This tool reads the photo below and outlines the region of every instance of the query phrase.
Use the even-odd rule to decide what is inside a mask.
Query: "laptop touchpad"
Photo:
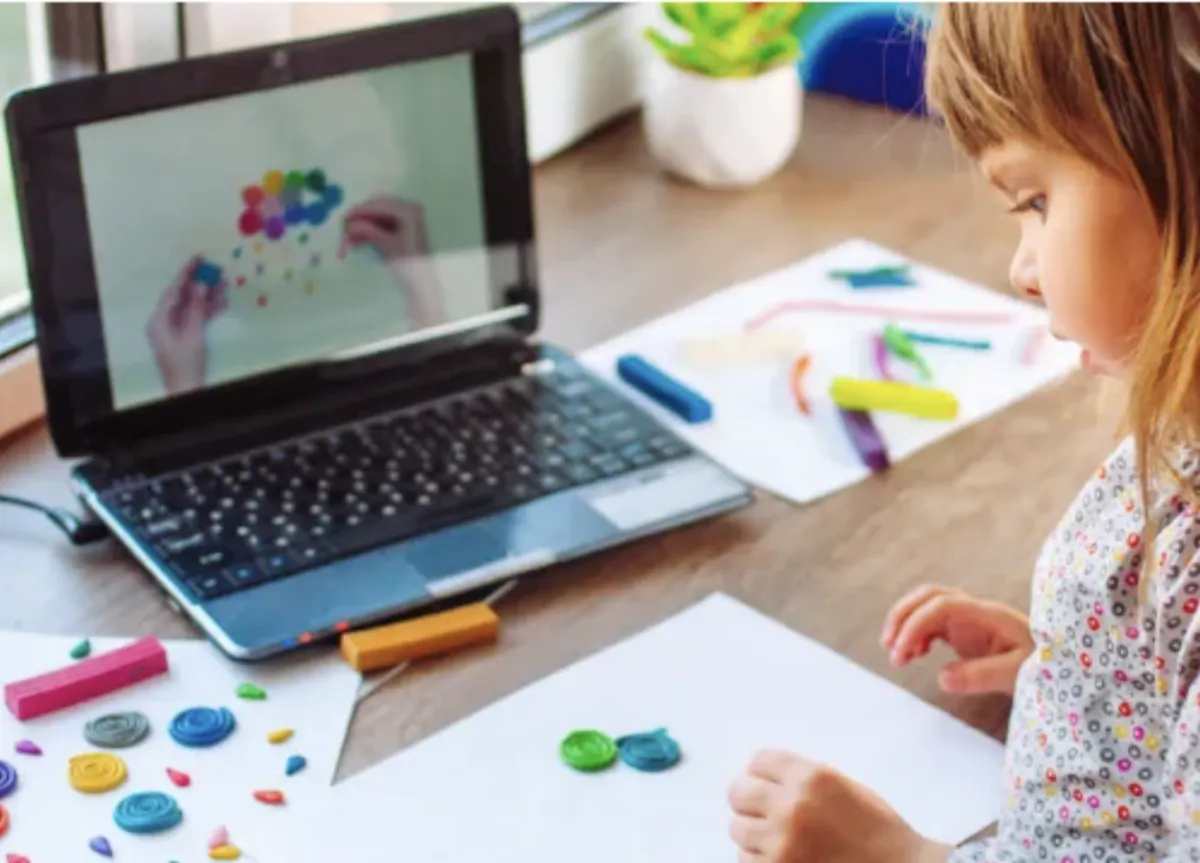
[[[409,562],[429,581],[466,572],[505,559],[507,552],[506,545],[481,527],[475,525],[449,529],[411,542],[406,550]]]

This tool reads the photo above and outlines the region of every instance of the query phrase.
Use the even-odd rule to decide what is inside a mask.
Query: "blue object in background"
[[[916,3],[844,3],[809,3],[798,18],[795,31],[803,47],[799,70],[806,90],[827,93],[862,102],[882,105],[901,111],[924,115],[926,111],[923,96],[925,49],[922,32],[924,15]]]

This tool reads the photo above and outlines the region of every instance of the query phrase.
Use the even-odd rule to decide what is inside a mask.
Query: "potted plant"
[[[650,151],[666,170],[709,188],[745,187],[759,182],[779,170],[794,150],[800,134],[802,91],[797,65],[801,46],[793,30],[804,3],[662,3],[663,12],[685,40],[676,41],[651,26],[644,33],[659,58],[652,66],[644,106],[644,124]]]

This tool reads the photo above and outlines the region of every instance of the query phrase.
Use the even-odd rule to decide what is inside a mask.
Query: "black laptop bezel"
[[[51,436],[59,455],[83,457],[134,451],[155,441],[188,439],[198,444],[218,417],[243,421],[282,410],[319,411],[326,401],[344,402],[348,388],[377,393],[383,379],[419,379],[427,368],[481,345],[525,339],[538,329],[540,315],[530,171],[526,142],[520,22],[513,7],[500,6],[64,82],[15,94],[6,105],[6,120]],[[487,240],[492,262],[493,308],[525,304],[525,314],[504,321],[375,354],[362,362],[333,368],[318,363],[277,371],[126,410],[114,412],[77,159],[72,201],[65,195],[52,150],[67,129],[74,147],[74,128],[87,123],[398,64],[463,53],[472,54]],[[98,402],[102,408],[107,398],[107,414],[88,416]]]

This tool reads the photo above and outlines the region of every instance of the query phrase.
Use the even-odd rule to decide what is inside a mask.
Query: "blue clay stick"
[[[617,359],[616,370],[620,379],[690,423],[701,423],[710,420],[713,412],[711,403],[704,397],[651,364],[640,355],[628,354]]]

